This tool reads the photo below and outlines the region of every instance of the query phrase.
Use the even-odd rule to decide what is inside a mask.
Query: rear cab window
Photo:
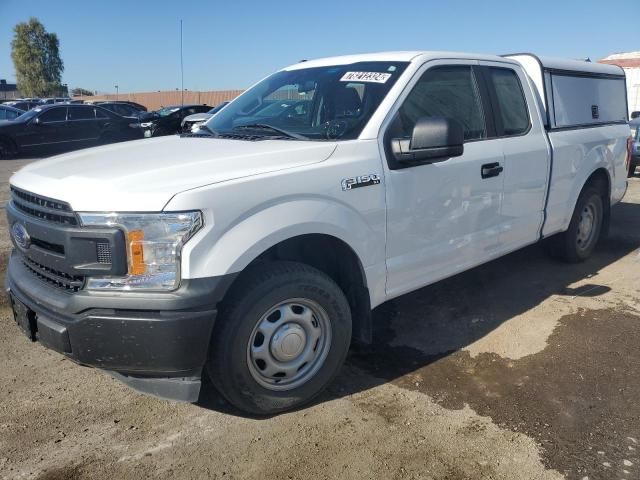
[[[496,124],[497,136],[513,136],[522,135],[529,131],[531,125],[525,96],[521,83],[516,72],[509,68],[489,67],[488,72],[489,81],[493,90],[495,100],[493,103],[494,117]]]

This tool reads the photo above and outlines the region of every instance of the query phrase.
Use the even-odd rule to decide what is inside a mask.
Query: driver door
[[[18,144],[19,148],[26,150],[38,150],[36,151],[51,150],[64,146],[66,142],[66,131],[67,109],[66,105],[59,107],[54,107],[43,110],[37,117],[33,118],[25,128],[15,136]]]
[[[415,76],[388,124],[385,140],[410,137],[416,121],[423,117],[442,117],[459,122],[464,127],[464,153],[458,157],[441,159],[434,163],[418,165],[388,163],[390,168],[386,173],[388,218],[387,223],[387,295],[396,296],[447,277],[493,258],[500,252],[500,214],[503,190],[503,177],[500,172],[484,179],[487,165],[503,163],[502,149],[490,123],[488,103],[482,96],[483,85],[477,71],[478,61],[443,61],[429,63]]]

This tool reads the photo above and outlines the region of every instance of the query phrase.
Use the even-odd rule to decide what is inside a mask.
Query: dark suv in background
[[[136,139],[142,136],[137,124],[130,119],[115,114],[98,106],[75,104],[54,104],[34,108],[11,121],[0,122],[0,158],[5,158],[21,153],[29,153],[46,154],[100,144]]]
[[[177,105],[164,107],[156,111],[150,112],[144,115],[140,119],[140,126],[143,131],[144,137],[154,137],[175,134],[180,132],[182,120],[186,117],[198,113],[205,113],[211,110],[212,106],[202,105]]]

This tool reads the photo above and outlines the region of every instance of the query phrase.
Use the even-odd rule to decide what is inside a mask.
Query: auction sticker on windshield
[[[389,73],[375,72],[346,72],[340,80],[340,81],[345,82],[356,81],[363,82],[380,83],[384,84],[393,75]]]

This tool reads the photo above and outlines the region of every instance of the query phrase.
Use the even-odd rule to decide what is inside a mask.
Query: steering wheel
[[[343,120],[332,120],[327,122],[322,126],[325,135],[327,139],[336,139],[342,137],[345,133],[349,125],[347,121]]]

